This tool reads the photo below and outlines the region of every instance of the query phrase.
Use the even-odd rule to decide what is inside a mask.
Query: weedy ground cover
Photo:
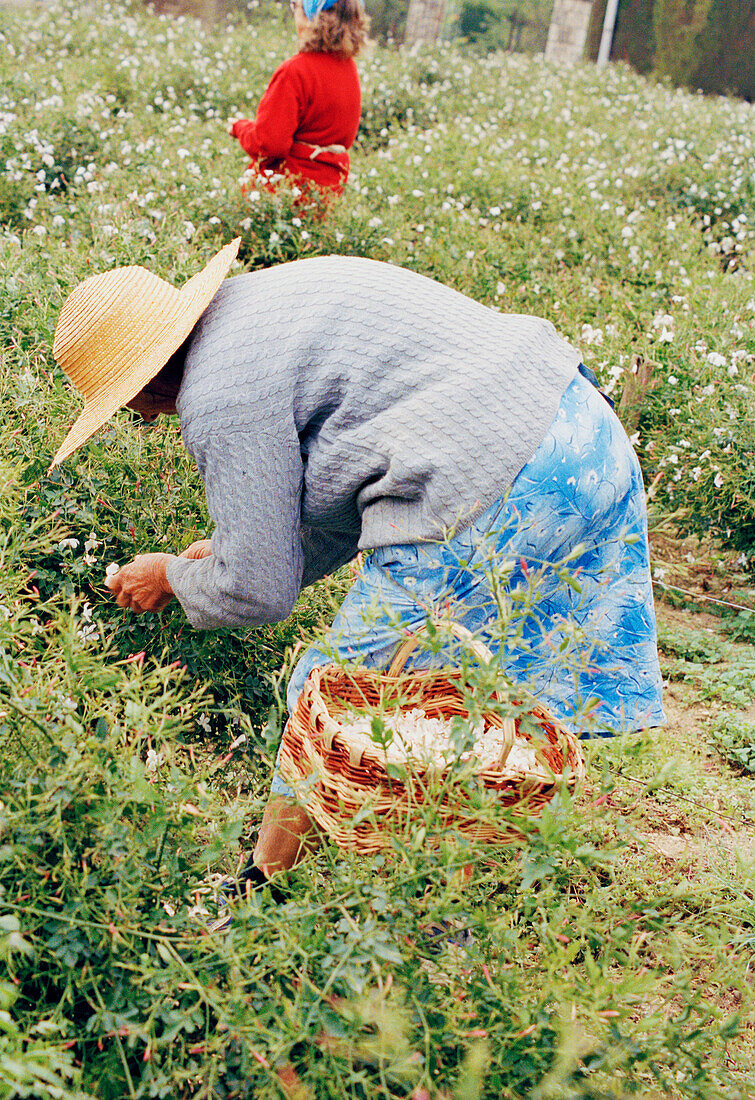
[[[650,85],[623,67],[559,69],[539,59],[500,54],[478,59],[446,45],[409,54],[378,50],[361,63],[365,109],[348,193],[325,220],[305,215],[291,194],[240,193],[244,157],[226,135],[226,119],[251,113],[273,67],[293,49],[287,14],[270,3],[218,28],[120,6],[3,9],[0,79],[0,332],[2,336],[0,699],[0,920],[5,976],[0,992],[0,1096],[402,1097],[746,1097],[753,1090],[752,950],[753,946],[752,639],[750,618],[713,619],[668,596],[659,606],[669,728],[587,746],[588,783],[573,802],[557,802],[517,845],[477,850],[449,831],[432,850],[422,838],[438,826],[431,807],[388,856],[367,862],[327,847],[297,870],[284,907],[258,896],[243,905],[227,937],[206,935],[213,881],[240,861],[259,818],[282,716],[270,680],[339,600],[350,572],[306,591],[289,623],[207,636],[192,632],[176,609],[136,620],[107,601],[104,567],[149,549],[179,549],[208,530],[200,484],[172,423],[141,431],[123,414],[50,477],[46,467],[77,406],[50,353],[57,310],[76,281],[116,264],[142,263],[179,286],[230,236],[242,235],[241,270],[325,252],[355,253],[410,266],[502,310],[542,313],[576,344],[615,398],[644,465],[655,530],[712,531],[726,542],[719,561],[745,570],[753,549],[752,395],[755,209],[752,105]],[[422,929],[438,917],[471,927],[475,945],[429,955]]]

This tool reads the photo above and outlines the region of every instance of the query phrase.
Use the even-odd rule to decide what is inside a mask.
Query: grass
[[[496,1098],[748,1097],[753,1092],[753,785],[735,750],[751,744],[753,636],[750,615],[726,604],[752,606],[752,450],[749,443],[755,304],[751,105],[654,86],[622,66],[558,69],[537,58],[501,54],[479,59],[446,44],[410,55],[380,49],[361,63],[365,111],[348,192],[326,221],[302,219],[290,195],[240,197],[244,158],[226,136],[225,118],[251,113],[273,67],[292,47],[285,14],[268,1],[219,29],[116,5],[4,9],[0,71],[1,460],[0,465],[0,953],[0,1097],[75,1097]],[[413,267],[499,309],[544,314],[576,345],[613,395],[634,437],[649,490],[668,727],[585,746],[589,777],[574,801],[555,802],[519,843],[488,849],[441,830],[432,804],[388,853],[369,861],[326,846],[291,876],[289,902],[277,908],[266,894],[241,904],[227,937],[207,934],[217,880],[243,860],[260,817],[282,718],[273,681],[339,603],[349,571],[306,591],[287,624],[215,635],[193,633],[177,610],[139,620],[113,607],[102,585],[106,565],[154,548],[180,548],[208,531],[201,486],[172,423],[141,433],[122,415],[50,477],[46,466],[79,407],[49,352],[60,303],[78,279],[117,264],[142,263],[179,286],[237,232],[243,237],[241,270],[325,252],[356,253]],[[474,946],[428,952],[425,927],[439,917],[472,929]],[[679,535],[711,530],[718,542]]]

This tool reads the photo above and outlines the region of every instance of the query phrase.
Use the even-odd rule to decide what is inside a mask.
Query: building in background
[[[550,60],[566,63],[575,63],[581,61],[583,57],[593,8],[593,0],[555,0],[545,50],[545,57]]]
[[[430,42],[435,41],[440,37],[446,13],[446,0],[410,0],[407,16],[404,43],[409,46],[422,41]]]

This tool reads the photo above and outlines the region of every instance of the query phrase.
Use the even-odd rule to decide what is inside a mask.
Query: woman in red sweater
[[[230,132],[252,158],[249,168],[255,169],[263,186],[274,186],[277,176],[286,175],[305,191],[314,185],[325,194],[341,194],[349,172],[349,149],[355,140],[361,114],[361,96],[359,79],[354,59],[367,41],[368,18],[359,0],[290,0],[299,42],[299,51],[276,70],[260,103],[255,120],[240,119],[233,123]]]

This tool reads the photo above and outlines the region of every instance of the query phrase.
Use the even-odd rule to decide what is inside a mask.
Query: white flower
[[[603,331],[599,328],[594,328],[590,323],[583,323],[581,330],[581,340],[590,345],[594,344],[599,346],[603,344]]]
[[[80,544],[78,539],[72,538],[62,539],[58,544],[58,549],[77,549]]]
[[[726,365],[726,358],[718,352],[710,352],[707,356],[707,362],[713,366],[718,367],[722,367]]]
[[[117,563],[113,562],[106,567],[105,573],[107,577],[115,576],[119,571],[120,567]]]
[[[163,763],[163,756],[162,749],[159,753],[150,747],[147,752],[145,763],[145,771],[149,777],[154,777],[161,767]]]

